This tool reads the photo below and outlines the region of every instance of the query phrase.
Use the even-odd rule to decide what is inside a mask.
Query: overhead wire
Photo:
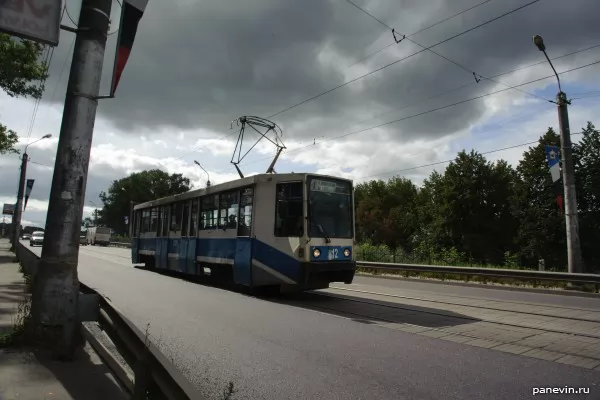
[[[349,127],[360,125],[371,120],[383,117],[384,116],[393,113],[421,104],[438,97],[455,92],[476,84],[476,81],[470,81],[469,83],[438,93],[418,101],[406,104],[389,111],[384,112],[350,125]],[[516,68],[511,70],[494,75],[492,78],[496,78],[516,72],[539,65],[547,63],[547,60],[537,62]],[[600,47],[600,44],[597,44],[565,54],[551,58],[552,62],[553,61],[584,52]],[[264,160],[267,158],[262,158],[262,159],[250,161],[248,164]],[[311,145],[304,146],[303,148],[311,147],[312,145],[316,144],[316,138]],[[297,149],[293,149],[285,152],[287,153],[294,151]],[[321,136],[322,138],[326,136]]]
[[[406,35],[406,38],[409,38],[430,29],[447,21],[470,11],[494,0],[486,0],[473,6],[452,15],[425,27],[420,29],[412,34]],[[388,48],[397,44],[398,43],[394,42],[360,59],[347,67],[347,69],[371,57]]]
[[[372,175],[360,177],[354,179],[365,179],[387,175],[395,174],[405,172],[422,168],[440,165],[452,162],[456,159],[454,157],[453,159],[445,160],[421,165],[388,172],[380,173]],[[537,140],[519,144],[496,149],[484,152],[477,152],[482,155],[486,155],[508,150],[525,146],[539,143],[539,139]],[[585,132],[578,132],[576,133],[571,133],[571,135],[579,135]]]
[[[485,79],[504,86],[506,85],[486,76],[482,75],[460,63],[429,48],[403,35],[403,38],[396,42],[399,43],[406,40],[430,52],[435,55],[440,57],[460,68],[473,75],[477,84],[479,81],[478,77]],[[350,0],[344,0],[348,3],[352,5],[362,12],[370,17],[394,33],[394,28],[393,28]],[[544,101],[556,103],[555,101],[547,99],[538,95],[528,92],[518,88],[513,88],[515,90]]]
[[[403,117],[398,119],[355,131],[330,138],[312,144],[287,151],[284,154],[294,153],[301,150],[334,140],[339,139],[368,131],[374,129],[390,125],[416,117],[425,115],[477,100],[513,89],[513,88],[530,84],[555,77],[555,75],[549,75],[544,77],[533,80],[506,88],[480,95],[425,111]],[[595,65],[600,64],[600,60],[588,64],[560,72],[559,75],[568,73]],[[263,158],[240,165],[247,165],[264,160],[268,158]]]
[[[374,70],[348,81],[334,87],[321,93],[275,113],[267,117],[269,119],[293,109],[332,92],[383,70],[389,67],[411,58],[428,50],[455,39],[466,34],[489,24],[523,9],[542,0],[533,0],[526,4],[511,10],[499,16],[493,18],[461,32],[416,52],[387,64]]]
[[[343,83],[321,93],[275,113],[265,118],[270,119],[311,101],[321,97],[343,87],[358,81],[383,70],[389,67],[422,53],[428,49],[441,45],[482,27],[523,9],[542,0],[533,0],[526,4],[511,10],[493,18],[445,39],[433,45],[385,65],[367,73]],[[206,145],[201,147],[194,147],[191,152],[185,154],[176,159],[177,160],[181,159],[188,155],[205,148],[210,145]],[[218,140],[222,140],[237,134],[237,132],[233,132],[214,139]]]

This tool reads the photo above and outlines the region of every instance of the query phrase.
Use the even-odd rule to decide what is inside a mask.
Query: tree
[[[32,97],[36,99],[41,98],[44,90],[44,82],[47,77],[48,65],[44,62],[39,61],[43,51],[43,46],[39,43],[27,40],[16,39],[6,34],[0,33],[0,86],[10,97]],[[0,124],[0,154],[11,153],[19,153],[15,148],[19,138],[15,132]]]
[[[18,155],[19,152],[15,147],[18,142],[18,137],[15,131],[7,129],[4,125],[0,124],[0,154],[13,153]]]
[[[417,187],[408,179],[394,177],[387,182],[379,181],[372,181],[357,185],[355,203],[357,207],[355,214],[357,223],[357,235],[360,241],[368,241],[375,245],[383,244],[392,249],[401,248],[411,251],[414,245],[413,236],[417,226],[417,216],[415,212],[415,203],[418,191]]]
[[[574,145],[574,156],[578,207],[580,231],[580,240],[583,256],[586,266],[586,272],[593,272],[590,268],[598,265],[600,261],[600,249],[597,245],[600,240],[600,133],[590,121],[582,131],[583,136],[580,142]]]
[[[100,192],[100,198],[104,205],[99,212],[98,223],[111,228],[120,233],[128,233],[128,226],[125,222],[125,217],[130,215],[131,202],[138,204],[164,197],[187,192],[191,189],[190,180],[181,174],[174,174],[170,175],[163,171],[156,169],[132,174],[128,177],[113,181],[107,192]]]
[[[16,39],[6,34],[0,34],[0,86],[10,97],[32,97],[38,100],[42,96],[44,89],[43,83],[47,77],[48,65],[44,62],[39,61],[43,51],[43,45],[33,41]]]
[[[524,155],[517,168],[519,179],[515,196],[513,214],[519,222],[516,240],[521,258],[525,265],[536,266],[539,259],[545,259],[546,267],[566,269],[566,244],[565,221],[557,203],[552,181],[546,158],[545,145],[560,146],[560,138],[550,127],[545,134],[539,139],[538,145],[529,149]]]
[[[433,209],[437,211],[430,217],[435,227],[434,231],[439,235],[436,240],[464,252],[476,261],[498,264],[502,263],[505,251],[511,240],[516,229],[515,223],[511,213],[510,201],[513,195],[516,176],[514,170],[504,161],[490,163],[480,154],[474,151],[468,153],[461,151],[454,161],[450,163],[442,177],[434,176],[435,187],[430,186],[435,194],[435,203]]]

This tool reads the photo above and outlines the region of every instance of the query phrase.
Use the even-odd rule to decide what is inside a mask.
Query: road
[[[567,398],[600,399],[600,371],[572,366],[423,336],[313,309],[260,299],[234,292],[190,282],[131,267],[128,249],[89,247],[80,248],[79,279],[110,299],[143,331],[149,322],[152,339],[175,363],[196,387],[210,398],[219,398],[227,383],[232,382],[238,392],[234,399],[493,399],[530,399],[535,387],[581,387],[590,389],[590,395],[537,395],[536,398]],[[358,278],[357,283],[415,291],[424,296],[427,292],[486,298],[501,297],[506,299],[547,304],[567,303],[572,307],[600,309],[597,299],[545,295],[453,286],[421,282],[412,283]],[[41,249],[33,248],[39,256]]]

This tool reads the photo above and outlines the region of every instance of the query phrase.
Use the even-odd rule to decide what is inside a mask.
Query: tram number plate
[[[331,260],[338,259],[338,250],[337,248],[333,248],[328,250],[328,259]]]

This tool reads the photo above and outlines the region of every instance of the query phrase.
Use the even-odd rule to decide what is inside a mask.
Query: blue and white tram
[[[283,292],[327,288],[331,282],[352,283],[357,265],[353,259],[354,229],[354,194],[352,181],[329,176],[300,173],[286,174],[261,174],[136,205],[133,214],[132,260],[133,264],[144,263],[146,267],[173,271],[189,275],[209,275],[233,280],[236,284],[254,288],[263,287],[280,288]]]

